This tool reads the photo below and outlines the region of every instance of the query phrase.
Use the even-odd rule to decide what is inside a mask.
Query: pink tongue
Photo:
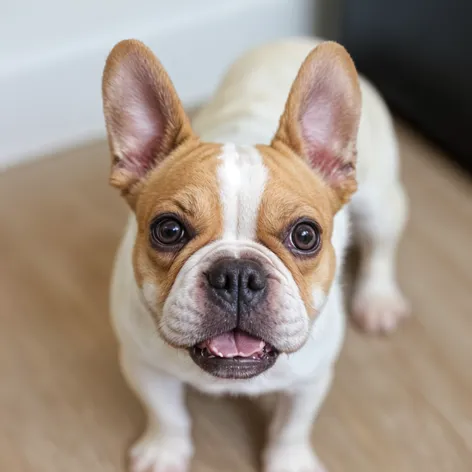
[[[238,356],[245,357],[249,357],[259,352],[261,352],[265,344],[262,340],[258,339],[246,334],[239,332],[228,332],[207,341],[207,348],[214,354],[220,357],[232,358]]]

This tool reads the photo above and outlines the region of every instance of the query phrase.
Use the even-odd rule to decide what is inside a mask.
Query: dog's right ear
[[[292,86],[278,130],[272,143],[273,147],[289,148],[305,160],[308,164],[335,192],[341,205],[347,202],[356,189],[356,154],[357,136],[361,112],[361,92],[356,68],[348,52],[339,44],[332,42],[324,42],[316,47],[305,59]]]
[[[180,144],[195,137],[186,114],[168,75],[151,50],[138,40],[125,40],[117,44],[110,53],[105,66],[102,85],[103,106],[110,148],[113,158],[110,180],[111,185],[121,190],[124,195],[133,194],[133,190],[147,175],[153,169]]]

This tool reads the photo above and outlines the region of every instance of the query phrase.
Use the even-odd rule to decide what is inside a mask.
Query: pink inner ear
[[[120,160],[116,163],[117,167],[123,169],[139,177],[143,177],[155,164],[154,160],[164,133],[164,117],[161,109],[164,104],[159,102],[159,94],[146,71],[142,70],[139,64],[130,63],[123,66],[120,72],[115,78],[113,85],[114,102],[113,106],[115,110],[113,122],[113,133],[116,139],[117,150]]]
[[[315,169],[332,185],[338,185],[354,170],[354,164],[334,155],[332,151],[319,149],[310,159],[310,164]]]
[[[301,112],[300,124],[304,147],[305,156],[308,160],[312,168],[316,169],[326,179],[331,183],[338,183],[353,168],[352,164],[343,159],[342,153],[343,149],[336,128],[337,117],[341,114],[340,105],[337,101],[339,101],[339,97],[333,97],[329,87],[314,87],[305,101],[304,108]]]
[[[332,106],[327,99],[321,96],[313,90],[306,101],[305,108],[301,114],[301,125],[303,137],[306,144],[307,157],[311,158],[311,153],[315,154],[319,148],[323,149],[328,147],[333,137],[333,113]]]

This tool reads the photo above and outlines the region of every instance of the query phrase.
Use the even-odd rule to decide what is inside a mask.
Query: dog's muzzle
[[[271,367],[276,361],[278,354],[277,350],[264,340],[260,323],[253,323],[252,316],[263,303],[267,295],[267,284],[268,276],[261,264],[253,260],[224,258],[213,263],[206,273],[206,288],[208,299],[220,313],[224,313],[223,332],[216,332],[207,339],[190,348],[190,354],[195,363],[203,369],[215,376],[225,378],[249,378],[257,375]],[[217,331],[223,328],[214,326]]]

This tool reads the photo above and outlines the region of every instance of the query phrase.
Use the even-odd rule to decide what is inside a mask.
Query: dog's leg
[[[148,418],[148,423],[146,431],[130,450],[130,472],[187,472],[189,464],[193,451],[190,429],[190,419],[185,404],[184,385],[177,379],[155,370],[138,361],[122,355],[121,362],[123,373],[145,408]]]
[[[409,306],[398,288],[395,271],[395,262],[397,245],[405,224],[407,212],[407,202],[402,186],[398,181],[390,182],[381,182],[393,177],[388,175],[387,179],[379,179],[372,188],[368,184],[355,195],[351,207],[353,215],[354,235],[361,252],[359,277],[356,284],[352,307],[353,318],[361,328],[369,332],[389,332],[396,327],[400,319],[406,316],[409,312]]]
[[[332,369],[316,381],[302,386],[292,391],[278,394],[275,407],[275,412],[269,430],[268,444],[264,453],[264,472],[326,472],[326,470],[318,459],[311,446],[310,438],[312,426],[321,405],[330,387],[332,378]]]

